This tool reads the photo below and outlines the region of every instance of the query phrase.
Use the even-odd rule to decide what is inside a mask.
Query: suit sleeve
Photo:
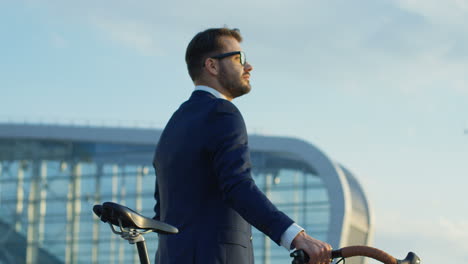
[[[217,106],[210,124],[211,137],[210,142],[210,151],[213,156],[213,169],[215,172],[220,190],[223,196],[223,200],[232,208],[238,212],[244,219],[268,236],[279,245],[283,233],[293,222],[290,218],[276,208],[263,193],[257,187],[251,175],[251,167],[250,154],[248,146],[248,138],[244,121],[240,113],[234,105],[228,101],[220,100]]]

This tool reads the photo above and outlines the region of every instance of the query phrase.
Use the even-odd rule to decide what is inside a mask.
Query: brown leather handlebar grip
[[[382,262],[382,263],[389,264],[396,264],[398,263],[397,259],[396,259],[387,253],[379,249],[371,247],[365,246],[348,246],[336,251],[340,251],[342,257],[346,258],[356,256],[363,256],[372,258]]]
[[[351,246],[331,251],[331,259],[342,258],[346,258],[350,257],[359,256],[368,257],[379,261],[386,264],[421,264],[421,260],[414,252],[409,252],[405,259],[399,260],[393,257],[387,253],[379,249],[371,247],[365,246]],[[289,255],[294,258],[291,264],[304,264],[308,263],[310,259],[308,255],[302,250],[297,250]]]

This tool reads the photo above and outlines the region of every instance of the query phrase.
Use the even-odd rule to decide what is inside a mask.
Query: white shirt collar
[[[213,95],[217,98],[219,99],[223,99],[227,100],[226,96],[225,96],[221,93],[215,89],[212,88],[204,85],[197,85],[196,87],[195,85],[195,90],[199,90],[211,93]]]

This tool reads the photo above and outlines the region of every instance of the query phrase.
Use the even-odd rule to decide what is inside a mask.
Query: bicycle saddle
[[[178,229],[168,224],[143,216],[129,208],[119,204],[111,202],[105,202],[101,205],[94,205],[93,210],[96,215],[104,222],[108,222],[113,225],[120,226],[118,219],[120,219],[123,228],[143,229],[150,230],[157,233],[164,234],[174,234],[178,233]]]

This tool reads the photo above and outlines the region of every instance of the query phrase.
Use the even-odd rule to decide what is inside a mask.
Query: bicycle
[[[154,232],[162,234],[174,234],[178,233],[178,229],[168,224],[143,216],[129,208],[119,204],[111,202],[105,202],[101,205],[94,205],[93,210],[96,215],[105,223],[109,223],[112,232],[119,235],[131,244],[136,244],[140,261],[141,264],[148,264],[150,263],[143,235],[150,232]],[[405,259],[399,260],[387,253],[379,249],[365,246],[351,246],[332,251],[331,259],[342,258],[339,262],[353,256],[360,256],[369,257],[379,261],[385,264],[420,264],[421,260],[415,253],[409,252]],[[290,254],[293,259],[291,264],[307,264],[309,260],[309,256],[302,250],[297,250]],[[114,225],[120,227],[120,232],[115,230]]]

